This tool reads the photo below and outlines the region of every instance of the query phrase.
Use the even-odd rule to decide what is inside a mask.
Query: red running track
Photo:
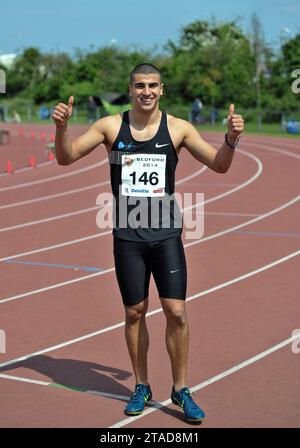
[[[109,173],[105,150],[101,147],[87,157],[68,167],[61,167],[54,163],[39,166],[34,170],[20,171],[11,176],[0,176],[0,267],[2,275],[0,302],[1,311],[0,326],[6,333],[6,353],[0,353],[0,391],[2,399],[0,417],[1,427],[119,427],[174,428],[191,426],[183,420],[181,411],[170,403],[169,397],[172,384],[169,360],[164,343],[165,321],[154,284],[151,288],[148,322],[150,337],[149,366],[149,380],[153,390],[153,402],[140,418],[127,418],[123,413],[124,404],[134,386],[134,380],[124,338],[124,315],[113,267],[111,231],[97,228],[97,195],[109,191]],[[195,391],[196,400],[205,410],[207,417],[200,427],[298,427],[300,419],[299,356],[299,340],[292,332],[300,328],[299,309],[299,183],[298,178],[300,155],[298,140],[244,135],[230,172],[224,175],[214,173],[198,164],[186,153],[181,153],[177,176],[177,192],[203,192],[205,196],[205,234],[194,241],[184,238],[188,268],[188,297],[187,306],[191,336],[189,364],[189,384]],[[202,133],[211,142],[218,145],[222,140],[222,134]],[[26,150],[25,137],[19,137],[15,126],[15,143]],[[84,128],[72,127],[73,136],[78,135]],[[41,131],[51,133],[52,129],[44,126]]]

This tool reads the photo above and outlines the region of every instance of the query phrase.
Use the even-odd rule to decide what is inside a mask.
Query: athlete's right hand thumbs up
[[[73,109],[74,97],[70,95],[68,102],[68,104],[62,103],[57,104],[54,108],[53,112],[52,117],[57,127],[62,127],[66,125],[67,124],[67,120],[71,117]]]

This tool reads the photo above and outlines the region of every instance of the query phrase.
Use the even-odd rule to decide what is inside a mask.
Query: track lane
[[[91,351],[92,354],[94,350],[94,347]],[[119,405],[122,407],[120,408],[123,408],[123,404]],[[239,260],[240,263],[242,263],[242,260]],[[260,242],[257,242],[257,243],[259,246]],[[254,244],[254,239],[253,241],[253,246]],[[283,280],[283,284],[286,284],[284,282]],[[253,238],[252,235],[251,238]],[[274,249],[275,251],[275,246]],[[291,216],[293,216],[292,214]],[[289,228],[288,230],[290,230]],[[255,240],[257,241],[257,239]],[[275,225],[275,227],[276,227],[276,226]],[[204,246],[203,245],[203,247],[204,247]],[[280,270],[280,272],[281,272],[281,271]],[[278,277],[279,279],[279,276]],[[103,336],[103,335],[102,334],[102,336]],[[160,341],[160,343],[161,343],[161,342]],[[74,345],[74,347],[75,347],[75,346]],[[128,363],[128,360],[127,361]],[[158,414],[158,413],[157,412],[157,414]],[[173,423],[174,425],[174,422]]]

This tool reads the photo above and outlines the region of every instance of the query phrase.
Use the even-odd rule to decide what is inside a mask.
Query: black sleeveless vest
[[[111,180],[111,185],[114,198],[114,223],[113,236],[123,239],[134,241],[157,241],[180,235],[182,231],[182,219],[180,211],[174,196],[173,196],[175,184],[175,174],[178,158],[168,130],[166,113],[162,112],[160,125],[156,134],[152,139],[145,141],[137,141],[132,136],[129,123],[129,114],[127,110],[123,115],[121,127],[117,137],[111,149],[109,156]],[[125,196],[121,194],[122,174],[122,155],[129,156],[133,154],[166,155],[165,180],[165,195],[162,197],[143,197]],[[146,213],[147,221],[145,226],[145,219],[141,224],[137,224],[138,218],[144,213]],[[128,218],[130,215],[135,214],[135,224],[133,226]]]

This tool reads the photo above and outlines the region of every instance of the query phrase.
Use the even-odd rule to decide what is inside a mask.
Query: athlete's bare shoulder
[[[118,125],[121,123],[122,119],[122,114],[117,114],[113,115],[109,115],[101,118],[96,121],[95,124],[97,128],[101,128],[102,131]]]
[[[122,119],[122,114],[118,113],[118,114],[111,115],[101,118],[94,123],[94,125],[98,131],[102,133],[105,137],[105,142],[109,144],[110,145],[112,145],[116,138],[118,134],[121,125]]]
[[[190,123],[186,120],[179,118],[169,114],[167,114],[167,117],[168,127],[172,129],[176,129],[180,131],[185,132],[186,130],[190,125]]]
[[[169,114],[167,114],[167,122],[169,131],[174,144],[176,148],[180,146],[187,133],[188,128],[191,124],[187,121]]]

